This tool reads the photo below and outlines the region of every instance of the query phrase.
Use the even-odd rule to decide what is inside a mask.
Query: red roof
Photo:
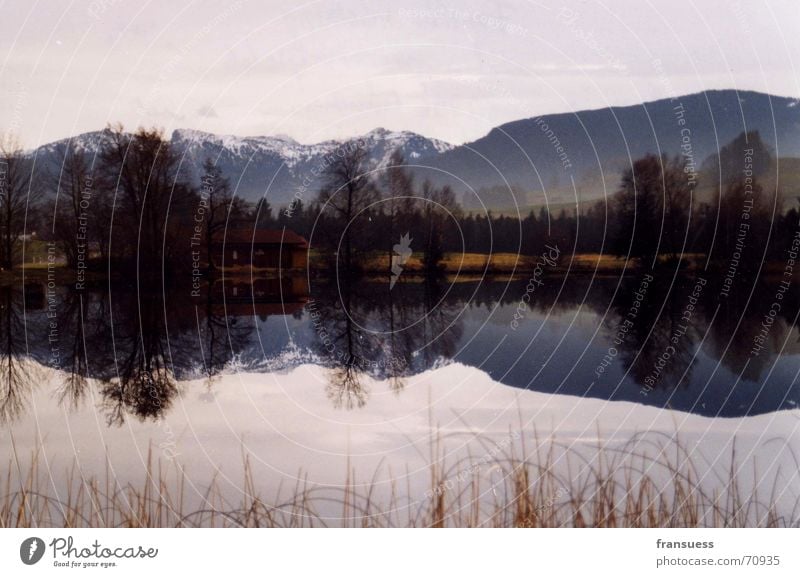
[[[288,229],[279,230],[279,229],[229,229],[226,231],[220,231],[214,238],[215,243],[258,245],[268,244],[273,245],[297,245],[303,247],[307,247],[307,243],[306,239],[294,232]]]

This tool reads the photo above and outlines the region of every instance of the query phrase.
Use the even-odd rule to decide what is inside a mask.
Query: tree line
[[[765,260],[785,260],[785,252],[798,232],[800,216],[796,207],[786,207],[780,190],[767,190],[762,184],[774,160],[758,132],[743,133],[705,162],[701,173],[708,181],[705,195],[698,195],[698,175],[684,157],[648,154],[634,161],[622,172],[618,187],[610,197],[572,210],[531,209],[524,215],[493,214],[491,210],[478,213],[463,210],[449,186],[437,187],[426,181],[416,184],[399,151],[375,177],[365,151],[354,150],[336,162],[327,173],[327,182],[316,202],[306,207],[299,202],[282,221],[315,238],[316,244],[349,266],[358,266],[358,260],[378,252],[391,257],[395,245],[403,234],[411,238],[413,250],[421,254],[427,271],[436,271],[445,253],[505,253],[539,255],[547,243],[559,245],[564,253],[600,253],[625,256],[643,264],[656,264],[658,257],[677,260],[688,254],[721,264],[736,254],[745,267],[756,267]],[[742,234],[747,237],[742,251]]]
[[[445,253],[498,253],[539,254],[546,243],[558,243],[563,252],[621,254],[646,264],[660,256],[675,259],[690,253],[722,262],[745,245],[753,263],[780,258],[797,231],[799,214],[795,207],[786,210],[779,190],[765,190],[760,181],[773,159],[757,132],[742,134],[707,161],[705,174],[717,174],[712,198],[697,199],[697,180],[682,157],[647,155],[632,162],[622,173],[617,190],[609,198],[570,210],[531,209],[524,216],[465,211],[450,186],[437,186],[426,180],[417,182],[399,150],[394,152],[385,166],[376,171],[364,147],[352,147],[328,159],[323,175],[323,184],[316,197],[275,211],[266,198],[250,203],[236,196],[212,157],[204,161],[198,185],[185,178],[186,162],[158,129],[141,128],[132,134],[115,124],[104,131],[104,140],[97,152],[89,152],[71,143],[61,149],[58,164],[43,171],[14,142],[0,142],[0,267],[7,270],[20,264],[25,240],[34,232],[40,239],[57,243],[69,267],[133,272],[142,277],[191,267],[190,250],[199,245],[208,266],[213,266],[208,257],[211,245],[226,229],[287,227],[308,238],[312,250],[331,266],[356,271],[377,259],[389,270],[400,240],[406,238],[408,249],[421,255],[426,273],[439,272]]]

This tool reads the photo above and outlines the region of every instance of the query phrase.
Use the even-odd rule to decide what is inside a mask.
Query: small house
[[[215,266],[221,268],[242,267],[283,270],[305,269],[307,265],[308,245],[306,239],[291,230],[257,229],[235,229],[222,232],[214,239],[211,249],[211,257]]]

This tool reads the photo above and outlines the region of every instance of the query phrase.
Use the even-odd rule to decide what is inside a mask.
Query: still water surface
[[[796,291],[784,294],[778,314],[771,305],[779,284],[766,276],[723,299],[713,277],[683,274],[663,276],[635,272],[620,276],[548,277],[541,285],[524,278],[509,280],[426,281],[410,278],[394,285],[370,279],[327,281],[298,277],[271,279],[228,278],[203,287],[200,296],[192,296],[190,289],[104,285],[86,291],[32,284],[0,288],[2,320],[0,346],[3,368],[2,417],[10,426],[33,417],[28,397],[40,378],[31,365],[60,370],[51,400],[69,409],[94,401],[108,426],[157,419],[172,410],[184,380],[206,377],[212,390],[217,375],[242,371],[261,373],[284,372],[305,363],[328,368],[325,394],[335,408],[369,411],[370,393],[362,383],[369,377],[401,396],[406,378],[453,361],[482,370],[494,380],[513,387],[563,395],[627,401],[710,416],[737,417],[795,408],[800,400],[800,335],[797,324],[799,301]]]

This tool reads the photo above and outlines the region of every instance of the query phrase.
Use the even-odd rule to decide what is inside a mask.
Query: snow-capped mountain
[[[450,144],[406,131],[396,132],[378,128],[362,136],[346,140],[329,140],[314,144],[302,144],[287,136],[245,137],[218,135],[192,130],[176,130],[172,136],[172,144],[184,155],[189,178],[196,179],[204,158],[212,158],[229,178],[238,195],[250,200],[266,197],[273,205],[285,205],[297,196],[307,202],[313,198],[322,184],[321,179],[326,157],[350,146],[363,146],[368,150],[371,167],[377,170],[385,166],[393,150],[400,149],[409,164],[426,161],[454,147]]]
[[[45,162],[60,157],[63,153],[70,142],[77,150],[82,151],[90,155],[97,153],[100,149],[104,140],[104,135],[105,131],[93,131],[75,136],[68,139],[64,139],[45,144],[36,149],[27,151],[27,155],[36,156],[38,162],[43,161]]]
[[[374,169],[384,168],[394,150],[400,149],[409,164],[423,162],[453,148],[451,144],[410,132],[393,132],[380,127],[362,136],[346,140],[328,140],[314,144],[302,144],[287,136],[265,136],[245,137],[211,134],[194,130],[176,130],[172,135],[172,143],[185,157],[184,165],[190,179],[196,180],[204,160],[211,157],[229,178],[238,195],[249,200],[254,200],[265,196],[274,205],[286,205],[295,197],[307,202],[314,198],[322,183],[321,179],[326,157],[348,147],[357,145],[365,147],[369,153],[370,166]]]
[[[762,139],[773,149],[775,157],[800,157],[800,107],[797,99],[752,92],[716,90],[634,105],[573,112],[522,119],[501,125],[476,141],[457,146],[406,131],[392,131],[380,128],[347,140],[331,140],[306,145],[281,135],[245,137],[218,135],[194,130],[176,129],[171,136],[172,145],[182,157],[182,176],[197,183],[203,160],[212,157],[240,196],[251,201],[265,196],[273,206],[286,206],[296,197],[308,202],[317,196],[327,155],[336,153],[337,148],[359,145],[367,148],[372,168],[383,168],[392,152],[399,147],[418,180],[430,179],[434,185],[450,184],[466,208],[499,210],[552,203],[573,205],[577,200],[590,201],[607,197],[615,191],[622,171],[636,158],[648,153],[682,155],[700,170],[705,160],[743,131],[759,131]],[[78,147],[92,153],[101,146],[103,132],[92,132],[72,138]],[[47,166],[47,160],[56,161],[67,140],[44,145],[35,151]],[[798,164],[782,163],[782,182],[795,182]]]
[[[430,139],[408,131],[395,132],[381,128],[377,128],[362,136],[343,141],[339,140],[330,140],[308,145],[302,144],[288,136],[280,135],[265,137],[241,137],[229,135],[219,135],[195,130],[181,129],[175,130],[172,136],[172,142],[180,149],[194,155],[200,150],[216,148],[220,153],[224,150],[234,155],[250,157],[257,154],[274,154],[280,156],[289,169],[332,153],[344,145],[361,142],[370,152],[370,158],[376,167],[384,166],[394,150],[399,148],[404,154],[409,164],[418,159],[429,157],[453,149],[454,145],[435,139]]]
[[[349,146],[363,146],[368,150],[371,167],[377,170],[385,166],[393,150],[400,149],[409,164],[421,163],[453,148],[451,144],[407,131],[394,131],[378,128],[361,136],[346,140],[329,140],[314,144],[302,144],[285,135],[244,137],[229,135],[220,135],[189,129],[176,129],[171,136],[171,142],[176,152],[182,157],[181,170],[183,177],[196,182],[206,158],[215,160],[225,176],[229,178],[238,195],[248,200],[255,200],[265,196],[275,206],[286,205],[297,195],[305,201],[312,200],[321,185],[320,176],[325,165],[325,157]],[[92,155],[101,148],[104,136],[103,130],[74,136],[71,140],[78,148]],[[44,145],[33,152],[42,163],[57,162],[70,139],[66,139]]]

